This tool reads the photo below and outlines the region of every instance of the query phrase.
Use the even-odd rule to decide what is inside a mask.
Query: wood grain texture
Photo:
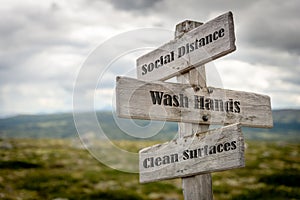
[[[192,175],[213,172],[242,167],[245,165],[244,158],[244,139],[242,134],[240,124],[234,124],[221,128],[187,136],[173,140],[169,142],[152,146],[144,149],[139,152],[140,182],[149,182],[180,177],[187,177]]]
[[[137,59],[137,75],[138,79],[150,81],[155,80],[166,80],[191,69],[199,66],[232,52],[236,49],[233,19],[232,13],[228,12],[206,23],[163,45],[157,49]],[[142,67],[151,63],[155,64],[155,60],[160,60],[161,55],[162,56],[170,55],[173,50],[174,54],[174,60],[162,65],[158,65],[152,69],[145,72]],[[196,48],[196,39],[198,40],[207,36],[224,28],[224,32],[217,37],[217,39],[211,42],[207,43],[203,46]],[[194,47],[189,48],[190,50],[185,49],[185,54],[183,55],[183,51],[180,52],[180,48],[195,42]]]
[[[269,128],[273,126],[270,98],[268,96],[259,94],[239,91],[228,90],[210,87],[208,88],[202,88],[188,84],[171,83],[161,82],[146,82],[135,79],[123,77],[117,77],[116,98],[117,113],[119,117],[128,118],[152,120],[162,120],[180,122],[207,124],[227,124],[240,123],[244,126],[265,128]],[[150,91],[155,91],[172,96],[177,95],[179,98],[180,94],[184,97],[185,105],[187,101],[188,107],[173,106],[163,105],[164,99],[161,100],[161,105],[155,104],[153,102]],[[204,107],[203,109],[199,108],[200,105],[198,97],[202,97],[207,100],[208,99],[213,101],[208,101],[210,105],[218,103],[218,110],[216,105],[214,105],[214,109]],[[232,111],[226,111],[229,107],[229,101],[234,102],[239,102],[238,108],[234,107]],[[197,96],[197,100],[195,100],[195,95]],[[194,107],[197,103],[197,108]],[[220,107],[222,103],[223,108]]]
[[[192,176],[182,178],[182,186],[184,198],[186,200],[213,200],[212,180],[211,173],[206,174],[199,174]],[[195,68],[184,74],[177,76],[177,82],[187,84],[200,86],[202,88],[206,88],[206,73],[205,66],[203,65],[195,69]],[[189,133],[194,134],[198,132],[204,132],[209,129],[209,125],[203,125],[196,123],[186,123],[178,122],[178,138],[182,138],[189,135]],[[179,33],[183,31],[180,23],[179,25],[176,26],[176,35],[180,35]],[[193,24],[196,26],[201,24],[197,22],[188,22],[188,25]],[[188,26],[185,23],[184,27]],[[186,27],[184,30],[186,31]]]
[[[212,180],[211,173],[206,174],[199,174],[187,177],[181,178],[182,182],[183,195],[185,200],[213,200]],[[177,82],[180,83],[188,84],[192,85],[196,85],[202,88],[206,88],[206,73],[205,66],[203,65],[197,68],[194,68],[187,72],[183,74],[177,75]],[[198,132],[204,132],[209,129],[209,125],[203,125],[196,123],[188,123],[178,122],[178,137],[182,138],[189,135],[189,133],[194,134]],[[195,28],[203,24],[203,23],[199,22],[187,20],[183,22],[176,25],[175,32],[175,39],[182,37],[186,33]]]
[[[193,176],[182,178],[183,189],[184,199],[187,200],[213,200],[212,183],[212,178],[210,173],[206,174],[202,174],[195,176]]]

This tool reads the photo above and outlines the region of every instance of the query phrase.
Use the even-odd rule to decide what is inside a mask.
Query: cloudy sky
[[[0,15],[0,115],[68,112],[73,110],[73,90],[80,91],[80,96],[96,99],[93,105],[97,109],[109,108],[113,101],[114,84],[116,75],[134,75],[136,57],[160,45],[162,41],[167,42],[172,39],[175,25],[186,19],[205,22],[231,10],[234,16],[237,51],[217,60],[213,64],[215,71],[208,70],[208,78],[217,71],[222,80],[222,86],[227,89],[242,90],[266,94],[272,98],[272,108],[300,108],[300,1],[296,0],[283,1],[275,0],[251,1],[208,1],[190,0],[184,1],[172,0],[105,0],[101,1],[91,0],[58,1],[8,0],[1,0]]]

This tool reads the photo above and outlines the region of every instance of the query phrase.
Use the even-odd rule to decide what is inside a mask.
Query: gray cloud
[[[272,49],[276,51],[286,51],[292,54],[300,55],[300,36],[299,32],[300,22],[298,19],[300,18],[299,8],[299,1],[275,1],[271,3],[266,1],[262,1],[261,3],[254,6],[250,9],[245,12],[245,17],[243,17],[243,23],[240,24],[240,39],[244,40],[245,43],[250,46],[254,46],[259,48]]]
[[[133,1],[135,0],[111,1],[95,1],[77,0],[70,4],[63,2],[42,2],[34,4],[25,1],[21,1],[14,4],[5,4],[8,9],[1,9],[0,16],[0,102],[6,102],[1,106],[6,113],[13,104],[19,109],[27,102],[42,98],[53,98],[50,102],[54,102],[56,91],[60,91],[57,95],[61,99],[66,99],[65,104],[59,105],[56,110],[65,107],[71,108],[72,88],[81,65],[88,56],[97,45],[119,33],[135,28],[157,26],[173,31],[176,24],[186,19],[195,20],[205,22],[221,14],[231,10],[234,15],[237,51],[220,59],[239,61],[246,63],[259,70],[262,66],[272,73],[278,73],[277,80],[273,82],[277,89],[271,87],[262,90],[272,93],[277,97],[280,93],[293,93],[287,88],[291,87],[295,88],[300,86],[299,80],[300,74],[299,58],[300,50],[300,15],[299,11],[300,2],[296,0],[284,1],[275,0],[249,1],[210,1],[188,0],[184,2],[177,0]],[[118,42],[120,46],[107,46],[106,50],[91,61],[91,69],[87,74],[81,89],[84,93],[95,88],[95,83],[91,81],[91,77],[100,75],[95,73],[98,68],[103,66],[115,58],[116,48],[126,48],[133,43],[137,46],[157,47],[173,38],[172,34],[166,35],[155,33],[149,35],[141,34],[132,39],[123,39]],[[125,59],[120,59],[115,66],[110,69],[98,88],[112,89],[114,85],[110,77],[123,74],[133,69],[135,57],[132,55]],[[43,108],[44,104],[35,104],[34,112],[45,110],[49,111],[53,107]],[[33,93],[26,94],[26,85],[29,90],[33,90],[36,84],[38,89]],[[246,82],[241,79],[240,83],[251,86],[251,83]],[[49,94],[44,94],[41,85],[45,87]],[[239,68],[235,72],[239,76],[239,70],[244,70]],[[300,108],[300,101],[295,104]],[[278,106],[281,100],[276,100]],[[22,112],[22,110],[15,110],[15,112]]]
[[[87,44],[69,38],[70,27],[68,23],[64,22],[63,14],[53,12],[53,5],[50,4],[47,8],[38,6],[34,7],[29,7],[25,5],[14,7],[10,10],[1,12],[0,23],[0,52],[1,50],[0,59],[0,70],[8,71],[9,69],[14,70],[14,68],[18,67],[20,72],[26,69],[28,61],[29,62],[43,52],[49,52],[49,48],[64,48],[69,47],[73,49],[78,48],[82,49],[87,47]],[[46,65],[41,62],[40,68]],[[11,75],[18,72],[12,71]],[[23,79],[26,78],[24,73]]]
[[[148,10],[154,7],[155,5],[156,4],[162,1],[163,0],[154,0],[148,1],[150,0],[137,0],[139,1],[133,0],[124,0],[120,1],[116,0],[112,0],[108,1],[111,2],[113,6],[117,9],[123,10],[126,11],[136,11],[143,12],[146,10]]]

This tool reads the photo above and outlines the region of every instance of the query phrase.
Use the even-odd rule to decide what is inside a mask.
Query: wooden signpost
[[[214,88],[197,88],[193,87],[189,84],[159,82],[146,82],[130,78],[122,77],[117,77],[116,94],[117,112],[120,117],[127,118],[154,120],[162,120],[180,122],[208,124],[225,124],[240,123],[244,126],[265,128],[272,127],[273,122],[270,104],[270,100],[269,96],[252,93]]]
[[[235,39],[232,13],[228,12],[204,24],[173,40],[167,43],[155,50],[137,59],[137,75],[138,79],[150,81],[155,80],[166,80],[176,75],[180,75],[182,72],[187,71],[196,66],[201,65],[232,52],[236,49],[235,44]]]
[[[273,126],[270,98],[266,95],[207,87],[206,82],[205,68],[204,64],[236,50],[232,12],[228,12],[204,24],[192,21],[184,21],[176,26],[175,39],[153,51],[137,59],[137,76],[139,80],[117,76],[116,97],[116,103],[117,113],[119,117],[129,118],[159,120],[174,121],[178,122],[178,138],[166,143],[156,145],[140,150],[139,154],[140,182],[142,183],[181,177],[184,197],[186,200],[213,199],[211,172],[227,170],[244,166],[244,140],[240,126],[268,128]],[[208,131],[209,124],[216,124],[227,125],[217,129]],[[160,81],[176,76],[178,83],[169,83]]]
[[[175,178],[180,177],[185,177],[197,174],[227,170],[244,166],[244,143],[241,129],[239,123],[221,128],[176,139],[166,143],[157,145],[143,149],[139,152],[140,158],[140,182],[142,183]]]

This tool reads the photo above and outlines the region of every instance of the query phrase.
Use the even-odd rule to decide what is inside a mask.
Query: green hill
[[[300,110],[274,110],[273,113],[273,121],[274,125],[272,129],[247,128],[243,128],[243,132],[245,133],[246,138],[254,140],[260,140],[285,141],[289,141],[300,142]]]
[[[77,131],[74,122],[72,113],[67,113],[63,114],[33,115],[22,115],[8,118],[0,119],[0,137],[5,138],[15,137],[22,138],[68,138],[77,137]],[[247,139],[258,140],[264,140],[291,141],[300,142],[300,110],[274,110],[273,113],[274,127],[271,129],[243,128],[243,131]],[[120,129],[118,125],[115,121],[111,112],[105,112],[101,111],[96,113],[100,125],[103,130],[110,139],[116,139],[137,140],[137,138],[130,136]],[[177,123],[166,122],[159,133],[149,139],[158,140],[168,140],[174,137],[177,131]],[[142,127],[149,125],[149,121],[139,120],[135,120],[136,124]],[[157,121],[157,125],[153,125],[148,128],[154,129],[163,124]],[[123,125],[128,123],[127,119],[120,119]],[[86,120],[87,128],[91,122]],[[130,125],[128,125],[127,130],[131,129]],[[85,116],[85,113],[81,114]]]
[[[4,119],[0,119],[0,138],[68,138],[77,137],[77,129],[76,129],[72,113],[66,113],[64,114],[33,115],[21,115]],[[119,128],[118,124],[115,121],[111,112],[97,112],[96,115],[98,119],[99,124],[108,138],[118,140],[136,140],[136,138],[129,135]],[[159,133],[151,139],[156,140],[169,139],[173,138],[177,131],[177,127],[176,123],[167,123]],[[87,120],[82,123],[86,123],[87,131],[90,131],[89,128],[93,129],[94,125],[89,121],[86,113],[82,113],[81,116],[82,120]],[[134,120],[138,126],[147,126],[150,122],[143,120]],[[124,125],[128,124],[127,119],[119,119],[119,122],[123,122]],[[162,124],[158,122],[157,126]],[[126,128],[130,130],[130,126]],[[155,126],[150,126],[155,129]],[[96,132],[98,130],[93,130]]]

